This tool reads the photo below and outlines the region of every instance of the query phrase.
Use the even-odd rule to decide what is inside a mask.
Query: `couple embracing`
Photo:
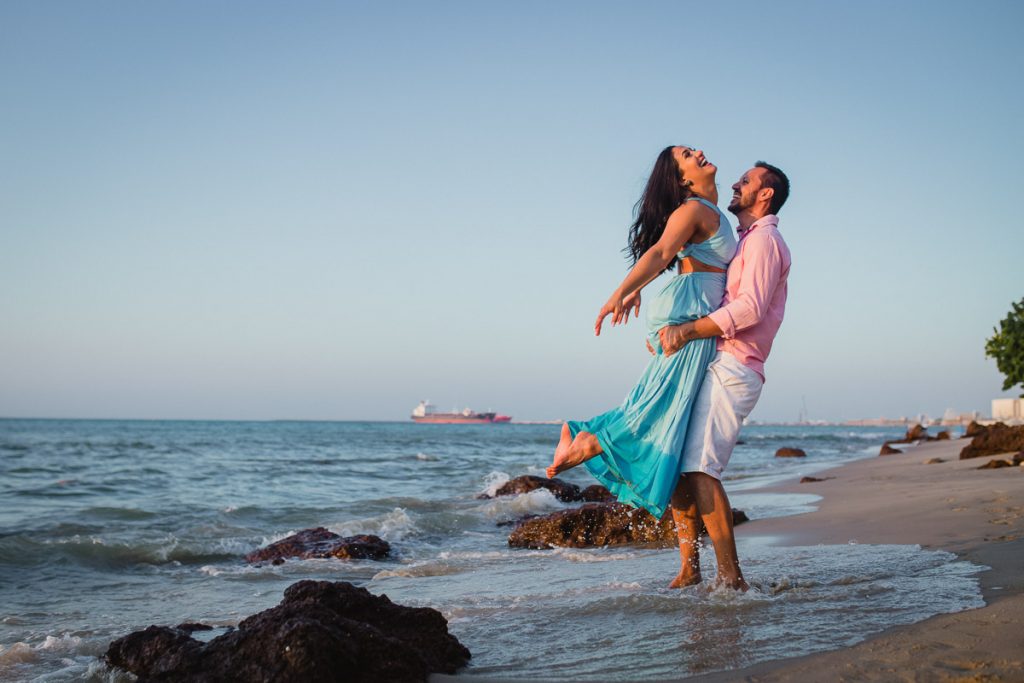
[[[732,186],[733,194],[728,208],[740,221],[736,235],[725,215],[717,208],[716,168],[700,150],[674,145],[661,151],[639,202],[627,245],[635,265],[599,312],[594,330],[599,336],[604,320],[611,314],[613,325],[627,321],[631,311],[638,315],[641,289],[668,269],[678,266],[678,273],[648,305],[648,349],[654,357],[622,405],[586,421],[565,423],[548,477],[582,464],[622,502],[645,509],[659,519],[671,508],[679,539],[681,570],[669,586],[680,587],[700,583],[699,542],[700,521],[706,527],[716,553],[718,582],[741,591],[747,588],[737,557],[730,504],[720,479],[735,446],[740,427],[758,401],[764,380],[764,363],[783,318],[791,258],[779,231],[777,214],[789,195],[789,180],[780,169],[760,161]]]

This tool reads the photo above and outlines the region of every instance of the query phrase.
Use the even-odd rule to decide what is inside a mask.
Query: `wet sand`
[[[978,470],[979,466],[999,456],[957,460],[966,439],[911,445],[902,454],[869,458],[814,474],[828,480],[801,484],[794,482],[762,490],[777,493],[812,493],[822,496],[816,511],[801,515],[754,521],[737,528],[737,536],[768,536],[781,545],[850,544],[917,544],[926,549],[947,550],[970,562],[991,567],[979,576],[986,607],[939,616],[915,624],[893,627],[853,646],[795,658],[772,660],[741,669],[674,679],[704,683],[734,682],[879,681],[961,682],[1024,681],[1024,651],[1020,638],[1024,616],[1024,467]],[[443,683],[467,678],[434,675],[430,683]],[[924,464],[933,457],[944,460],[939,464]],[[470,677],[482,683],[485,677]]]
[[[737,529],[738,534],[776,535],[782,544],[842,544],[852,541],[875,544],[917,544],[926,549],[941,549],[956,553],[960,558],[992,568],[979,576],[986,606],[889,629],[855,646],[802,657],[765,662],[742,669],[685,678],[700,682],[747,681],[760,683],[792,681],[955,681],[959,682],[1024,681],[1024,647],[1021,642],[1024,620],[1024,467],[977,470],[981,464],[1007,456],[991,456],[960,461],[957,456],[968,440],[954,440],[909,446],[903,454],[870,458],[813,475],[828,481],[774,487],[766,491],[812,493],[824,496],[815,512],[797,516],[756,521]],[[924,464],[932,458],[942,458],[942,464]]]

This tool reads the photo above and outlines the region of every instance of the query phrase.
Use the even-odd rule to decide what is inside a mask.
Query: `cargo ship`
[[[466,407],[462,412],[441,413],[435,410],[434,406],[427,401],[421,401],[417,407],[412,411],[411,419],[418,423],[451,424],[482,424],[509,423],[512,417],[491,412],[477,413]]]

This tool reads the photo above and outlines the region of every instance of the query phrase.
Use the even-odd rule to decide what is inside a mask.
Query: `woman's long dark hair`
[[[662,237],[668,219],[673,212],[692,194],[688,187],[681,184],[681,174],[672,153],[674,146],[670,146],[662,150],[655,163],[642,195],[634,207],[634,221],[629,230],[628,243],[625,249],[633,264]],[[666,265],[666,270],[674,267],[678,259],[674,258]]]

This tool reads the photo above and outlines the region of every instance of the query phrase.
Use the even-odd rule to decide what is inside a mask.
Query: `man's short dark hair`
[[[773,195],[769,208],[769,213],[777,215],[780,210],[788,198],[790,190],[790,183],[788,178],[782,170],[774,166],[763,161],[758,161],[755,165],[755,167],[766,169],[767,173],[765,179],[764,185],[774,190]]]

